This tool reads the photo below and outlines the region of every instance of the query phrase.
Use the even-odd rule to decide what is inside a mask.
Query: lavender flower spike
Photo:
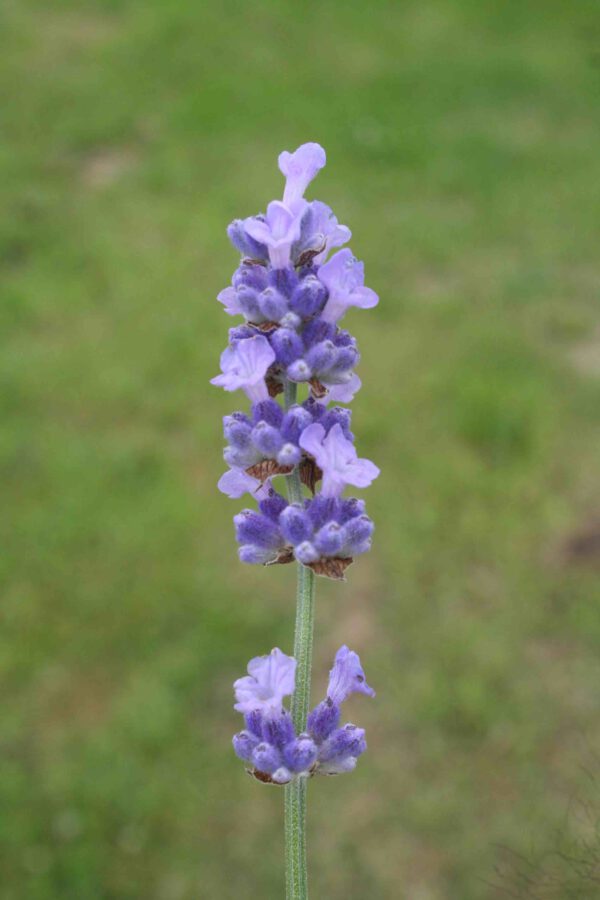
[[[217,386],[222,386],[227,392],[242,388],[253,403],[268,399],[268,392],[264,379],[268,369],[275,359],[275,354],[268,341],[264,336],[259,335],[238,341],[235,346],[226,348],[221,357],[222,374],[211,379],[211,383]]]
[[[282,201],[290,208],[294,208],[296,203],[302,198],[308,185],[326,163],[326,155],[324,150],[319,144],[310,142],[298,147],[294,152],[284,151],[280,154],[278,159],[279,169],[286,178],[286,184]]]
[[[357,654],[344,645],[338,650],[330,673],[327,694],[310,710],[311,665],[315,580],[317,576],[344,581],[347,568],[371,547],[374,526],[362,499],[342,495],[347,486],[367,487],[380,473],[371,460],[358,458],[347,406],[362,384],[355,370],[361,361],[357,339],[339,324],[349,307],[368,309],[378,304],[378,295],[364,284],[364,267],[346,247],[352,233],[325,203],[303,196],[326,161],[325,150],[311,141],[279,155],[279,168],[285,178],[283,196],[263,205],[267,212],[232,221],[226,232],[241,258],[228,286],[216,298],[229,316],[242,316],[243,322],[229,329],[229,344],[221,357],[221,373],[211,381],[227,391],[244,390],[252,407],[223,417],[225,472],[218,481],[219,490],[235,500],[250,494],[257,506],[239,511],[233,519],[240,562],[275,567],[295,562],[297,577],[294,659],[277,648],[249,662],[248,674],[234,682],[235,708],[244,715],[244,725],[232,740],[234,752],[244,762],[246,771],[262,784],[285,786],[286,897],[290,900],[307,900],[306,841],[306,786],[309,778],[351,772],[367,748],[365,730],[342,719],[341,705],[353,692],[373,696]],[[285,482],[287,498],[273,486]]]
[[[340,424],[334,425],[327,434],[322,425],[315,423],[306,428],[300,437],[300,446],[312,456],[323,473],[322,496],[327,497],[339,497],[347,485],[365,488],[379,475],[380,469],[368,459],[358,459],[354,445],[344,435]]]
[[[288,656],[279,649],[275,648],[267,655],[253,658],[248,664],[248,675],[236,680],[234,686],[236,702],[234,709],[243,713],[250,713],[260,710],[265,713],[281,713],[283,698],[290,695],[294,692],[295,681],[296,661],[293,657]]]
[[[378,304],[378,295],[371,289],[364,286],[364,264],[356,260],[350,249],[346,248],[335,253],[328,262],[319,269],[319,279],[328,288],[329,298],[322,313],[322,317],[326,322],[335,323],[342,318],[349,307],[353,306],[364,309],[372,308]]]
[[[336,705],[340,705],[351,693],[362,693],[371,697],[375,697],[375,691],[367,684],[358,654],[344,645],[337,652],[334,663],[330,673],[327,695]]]

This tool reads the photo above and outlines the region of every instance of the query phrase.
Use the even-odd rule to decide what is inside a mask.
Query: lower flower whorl
[[[289,504],[273,490],[268,498],[259,502],[259,512],[246,509],[233,518],[240,558],[245,563],[267,564],[296,561],[312,568],[318,574],[339,580],[354,557],[366,552],[370,549],[374,524],[365,513],[364,501],[354,498],[342,498],[326,497],[320,494],[299,504]]]

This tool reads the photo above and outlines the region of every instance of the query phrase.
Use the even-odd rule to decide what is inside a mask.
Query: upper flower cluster
[[[221,355],[221,372],[211,382],[229,391],[243,389],[251,403],[250,415],[238,411],[224,418],[225,458],[231,469],[220,479],[219,488],[234,498],[248,491],[258,496],[260,513],[245,510],[235,519],[241,559],[246,562],[288,562],[294,558],[321,574],[338,577],[355,555],[369,549],[372,525],[359,501],[341,499],[345,486],[367,487],[380,472],[372,462],[358,457],[350,428],[350,412],[337,404],[350,402],[362,384],[354,370],[360,358],[355,339],[339,324],[350,307],[371,308],[379,302],[376,293],[364,285],[364,267],[344,245],[352,235],[325,203],[303,197],[308,185],[325,164],[325,151],[316,143],[306,143],[293,152],[280,153],[279,167],[286,180],[283,197],[268,204],[266,213],[234,221],[227,230],[230,240],[243,256],[229,286],[217,297],[230,316],[242,316],[245,322],[230,329],[228,346]],[[303,482],[313,493],[320,484],[319,495],[289,507],[271,485],[270,478],[291,473],[297,465]],[[308,399],[282,408],[275,398],[290,385],[304,384],[308,387]],[[350,527],[350,519],[361,520]]]
[[[260,781],[277,784],[285,784],[297,778],[316,774],[329,775],[339,774],[354,770],[358,757],[366,750],[365,731],[349,722],[340,728],[341,704],[354,692],[373,697],[376,693],[368,685],[357,654],[343,645],[337,652],[330,674],[326,698],[309,713],[306,731],[297,736],[289,713],[283,704],[284,698],[293,694],[295,685],[296,660],[276,648],[268,655],[252,659],[248,665],[248,674],[234,682],[235,709],[244,714],[246,728],[233,737],[234,750],[240,758],[250,764],[250,772]]]

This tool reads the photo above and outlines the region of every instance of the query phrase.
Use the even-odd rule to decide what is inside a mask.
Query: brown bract
[[[248,257],[244,257],[242,261],[242,265],[253,266],[264,266],[266,261],[262,260]]]
[[[299,466],[299,471],[301,482],[315,495],[315,484],[321,479],[323,474],[321,469],[317,465],[315,461],[312,457],[303,457]]]
[[[263,482],[270,477],[279,474],[287,475],[292,472],[293,466],[282,466],[272,459],[265,459],[251,466],[245,470],[247,474]]]
[[[272,373],[268,373],[265,380],[269,396],[273,398],[284,391],[283,383],[276,375]]]
[[[246,768],[246,773],[262,783],[275,785],[279,787],[284,786],[273,781],[272,777],[267,773],[262,772],[256,769]]]
[[[343,558],[322,558],[313,563],[309,563],[309,567],[318,575],[327,577],[333,580],[344,581],[346,580],[344,573],[347,568],[353,563],[353,557]]]
[[[284,547],[278,554],[276,558],[265,563],[263,565],[268,566],[279,564],[288,564],[294,561],[293,548],[291,547]]]
[[[328,390],[317,378],[313,378],[308,381],[311,388],[312,396],[316,399],[322,399],[328,394]]]
[[[307,265],[317,256],[323,252],[326,248],[326,242],[321,247],[317,249],[308,249],[303,252],[296,261],[295,264],[296,267],[301,267]]]

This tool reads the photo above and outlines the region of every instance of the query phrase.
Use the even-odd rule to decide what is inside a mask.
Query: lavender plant
[[[323,202],[303,198],[306,188],[327,160],[320,145],[311,142],[279,155],[279,167],[286,181],[282,200],[269,203],[266,213],[233,222],[228,229],[229,238],[242,257],[231,283],[218,297],[228,315],[243,317],[244,322],[230,329],[228,346],[221,356],[221,374],[211,380],[228,391],[243,390],[251,404],[249,412],[237,411],[224,417],[225,459],[230,469],[219,479],[219,489],[233,499],[253,495],[258,509],[245,508],[233,518],[240,559],[246,564],[298,564],[294,657],[276,649],[249,662],[247,675],[234,682],[235,708],[245,716],[245,728],[233,737],[233,748],[259,782],[285,786],[286,887],[288,900],[304,900],[307,896],[305,821],[307,781],[314,775],[333,775],[351,771],[366,747],[364,730],[350,723],[340,726],[341,704],[354,691],[372,696],[357,654],[343,645],[336,654],[325,698],[309,713],[315,582],[315,575],[341,580],[355,557],[369,550],[374,526],[361,499],[341,496],[347,486],[366,488],[380,473],[371,460],[358,458],[347,407],[362,384],[354,370],[360,359],[355,338],[339,324],[350,307],[371,308],[379,302],[376,293],[364,285],[364,267],[347,248],[329,252],[346,244],[352,235]],[[298,385],[305,385],[306,397],[298,403]],[[276,488],[285,479],[287,500]],[[291,697],[290,711],[283,705],[285,697]]]

